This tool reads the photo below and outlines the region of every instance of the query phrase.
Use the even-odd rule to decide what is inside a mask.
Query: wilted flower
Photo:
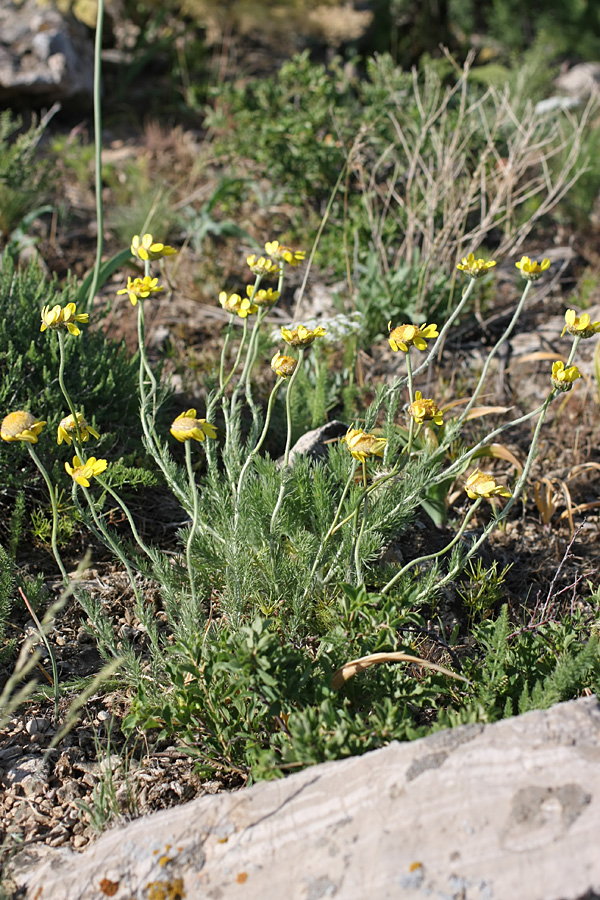
[[[117,291],[117,295],[127,294],[133,306],[135,306],[139,299],[145,299],[150,295],[164,290],[163,286],[157,286],[158,278],[153,278],[146,276],[142,278],[137,277],[133,279],[128,276],[127,287]]]
[[[326,332],[322,326],[318,326],[311,330],[302,324],[293,329],[281,328],[281,337],[290,345],[296,347],[307,347],[311,345],[317,337],[325,336]]]
[[[361,429],[350,428],[347,433],[342,439],[347,445],[353,458],[363,462],[370,456],[383,457],[383,453],[387,440],[384,438],[379,438],[375,435],[371,433],[366,433]]]
[[[108,464],[106,459],[97,459],[91,456],[84,464],[76,454],[73,458],[73,467],[65,461],[65,469],[75,482],[82,486],[86,487],[90,487],[90,479],[100,474],[106,470]]]
[[[141,237],[136,234],[133,238],[131,244],[131,251],[132,255],[142,260],[154,260],[177,253],[177,249],[159,242],[155,242],[151,234],[147,233]]]
[[[420,391],[416,391],[414,402],[409,405],[409,413],[416,423],[420,425],[427,421],[432,421],[437,425],[443,425],[443,419],[442,413],[432,399],[423,399]]]
[[[37,438],[47,421],[37,420],[31,413],[24,411],[16,411],[9,414],[4,418],[0,427],[0,437],[6,442],[23,441],[30,443],[37,443]]]
[[[276,374],[285,378],[290,377],[294,372],[297,366],[298,361],[292,357],[280,354],[279,350],[273,357],[271,361],[271,367]]]
[[[573,382],[582,376],[577,366],[571,366],[566,369],[563,361],[555,361],[552,366],[552,382],[555,388],[563,392],[571,390]]]
[[[522,277],[530,281],[535,281],[539,279],[545,270],[546,271],[551,265],[549,258],[544,258],[541,263],[530,260],[528,256],[523,256],[520,261],[515,264],[521,271]]]
[[[53,307],[44,306],[41,311],[41,316],[42,322],[40,331],[45,331],[48,327],[54,330],[63,329],[67,329],[72,335],[76,336],[80,334],[80,330],[75,323],[87,323],[90,316],[86,313],[76,313],[76,303],[70,302],[64,308],[58,304]]]
[[[280,293],[270,288],[266,289],[261,289],[255,290],[254,285],[247,285],[246,290],[250,300],[259,307],[270,307],[274,305],[280,297]]]
[[[256,254],[251,254],[246,260],[248,265],[254,274],[264,276],[277,276],[280,272],[280,268],[278,264],[272,260],[263,256],[257,257]]]
[[[200,419],[196,418],[196,409],[191,409],[181,414],[173,421],[170,432],[178,441],[183,442],[190,440],[195,440],[201,442],[207,437],[212,439],[216,438],[216,428],[211,424],[207,423],[205,419]]]
[[[389,338],[390,345],[393,351],[399,351],[408,352],[410,346],[414,345],[418,350],[425,350],[427,346],[426,341],[438,337],[437,324],[428,325],[424,324],[420,326],[410,325],[402,325],[390,330],[391,326],[391,321],[387,325],[390,331]]]
[[[497,484],[493,477],[484,473],[477,469],[468,477],[464,488],[471,499],[486,498],[488,499],[494,496],[501,496],[509,499],[511,495],[507,488]]]
[[[600,321],[591,322],[589,314],[585,313],[581,316],[577,316],[575,310],[568,309],[565,314],[565,321],[566,323],[561,335],[562,336],[567,332],[574,336],[585,339],[590,338],[600,331]]]
[[[77,437],[77,429],[74,417],[71,413],[60,421],[58,428],[57,435],[57,442],[59,445],[64,441],[70,445],[74,436]],[[79,427],[79,431],[80,439],[84,442],[88,440],[90,434],[99,439],[99,434],[96,430],[89,426],[81,413],[77,413],[77,423]]]
[[[304,260],[306,255],[305,251],[295,250],[280,243],[276,240],[265,244],[265,250],[267,254],[275,260],[282,260],[293,267],[298,265]]]
[[[469,253],[467,257],[462,258],[461,263],[457,264],[457,269],[464,271],[467,276],[474,279],[482,277],[488,270],[496,265],[496,261],[486,261],[482,258],[476,259],[473,253]]]

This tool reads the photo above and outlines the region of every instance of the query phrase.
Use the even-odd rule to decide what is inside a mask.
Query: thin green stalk
[[[35,464],[45,480],[49,493],[52,511],[52,520],[51,543],[53,554],[62,576],[65,587],[68,583],[69,579],[58,549],[57,541],[58,523],[58,510],[56,498],[56,490],[45,468],[30,443],[27,443],[27,448]]]
[[[413,388],[413,377],[412,368],[409,351],[406,355],[407,376],[407,380],[409,396],[409,402],[411,406],[414,401]],[[414,418],[409,413],[409,432],[407,444],[403,451],[406,455],[407,461],[410,457],[414,436]]]
[[[478,498],[468,512],[454,538],[441,550],[412,560],[396,573],[396,574],[384,587],[380,593],[383,595],[387,594],[390,590],[404,574],[417,565],[426,561],[441,557],[451,550],[456,543],[460,540],[465,530],[468,523],[481,503],[483,498]]]
[[[91,310],[98,283],[103,249],[103,215],[102,192],[102,158],[101,154],[102,146],[101,91],[101,59],[104,9],[104,0],[98,0],[94,52],[94,79],[93,92],[94,114],[95,175],[96,215],[97,225],[96,256],[93,276],[87,302],[87,312]]]
[[[198,491],[193,470],[191,452],[191,440],[185,441],[185,450],[186,466],[188,474],[193,503],[192,522],[186,545],[186,558],[192,603],[192,608],[194,611],[196,604],[196,597],[195,582],[192,558],[192,544],[198,525],[199,512]]]
[[[74,421],[76,433],[76,439],[74,442],[76,446],[78,456],[84,461],[83,448],[83,441],[76,411],[66,386],[64,375],[66,359],[65,342],[64,332],[59,329],[57,333],[59,344],[59,368],[58,375],[60,387]]]
[[[134,538],[141,550],[151,559],[153,558],[149,549],[140,536],[134,522],[130,511],[124,500],[107,484],[105,480],[96,475],[96,480],[102,487],[118,504],[126,516]]]
[[[103,521],[98,515],[92,498],[86,486],[80,485],[87,502],[96,527],[102,538],[103,542],[107,544],[123,565],[127,573],[137,601],[141,609],[142,603],[142,599],[135,581],[132,569],[129,561],[120,547],[110,534]]]
[[[314,561],[303,598],[304,600],[312,584],[312,580],[320,563],[325,546],[335,531],[341,512],[344,503],[351,486],[353,484],[357,466],[358,464],[357,460],[353,459],[351,469],[338,504],[334,518],[328,531],[322,541]]]
[[[274,527],[283,502],[286,484],[285,483],[287,471],[289,464],[289,457],[291,448],[292,428],[291,395],[295,380],[303,361],[304,353],[304,349],[300,347],[298,362],[289,380],[286,395],[286,410],[287,432],[281,483],[277,501],[271,517],[270,528],[271,535],[273,533]]]
[[[510,336],[519,318],[533,281],[527,281],[520,300],[517,306],[509,324],[488,355],[480,377],[472,397],[459,418],[459,423],[464,422],[475,403],[484,385],[491,362],[502,345]]]
[[[240,473],[235,494],[236,500],[236,504],[234,522],[234,533],[237,529],[239,518],[239,507],[242,487],[245,474],[255,456],[262,446],[266,437],[270,424],[274,402],[278,389],[285,380],[285,378],[279,376],[273,388],[269,397],[263,430],[253,450],[249,453]]]
[[[354,559],[357,582],[357,585],[361,586],[364,582],[360,560],[360,547],[365,528],[368,511],[368,496],[366,492],[367,483],[366,460],[361,460],[362,466],[362,472],[363,486],[365,490],[362,519],[360,529],[355,541],[354,552]],[[359,508],[357,506],[357,515]]]
[[[219,373],[219,385],[220,391],[223,391],[225,387],[224,373],[225,361],[229,342],[233,325],[233,317],[230,316],[222,349],[220,360]]]

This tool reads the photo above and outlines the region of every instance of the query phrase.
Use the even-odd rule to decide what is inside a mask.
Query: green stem
[[[481,503],[483,498],[478,498],[468,512],[459,529],[454,538],[441,550],[412,560],[396,573],[396,574],[385,586],[380,593],[383,595],[387,594],[390,590],[404,574],[417,565],[426,561],[440,557],[450,551],[455,544],[460,540],[465,530],[468,523]]]
[[[510,336],[519,318],[530,289],[533,282],[527,281],[522,295],[509,324],[487,357],[480,377],[474,392],[468,404],[462,413],[458,420],[459,424],[465,421],[470,411],[473,407],[484,385],[491,362],[494,357],[501,346]]]
[[[68,585],[69,579],[58,549],[57,541],[58,523],[58,510],[56,498],[56,491],[46,470],[30,443],[27,443],[27,448],[35,464],[45,480],[49,493],[52,511],[52,520],[51,543],[53,554],[62,576],[64,585]]]
[[[336,530],[337,523],[341,514],[342,508],[354,479],[358,462],[353,458],[351,469],[338,504],[334,518],[328,531],[322,541],[314,561],[305,591],[304,598],[309,591],[312,581],[322,557],[324,549],[327,543]]]
[[[99,279],[103,247],[103,214],[102,191],[102,159],[101,155],[102,147],[101,90],[101,59],[104,9],[104,0],[98,0],[94,52],[94,81],[93,92],[94,114],[95,173],[96,214],[97,224],[96,255],[94,271],[87,302],[87,312],[91,310]]]
[[[412,366],[410,358],[410,349],[406,356],[407,378],[409,397],[409,402],[411,406],[414,401],[413,388],[413,379]],[[414,418],[409,413],[409,432],[407,444],[403,451],[406,455],[407,461],[410,457],[414,436]]]
[[[271,517],[270,532],[273,533],[275,523],[283,501],[286,484],[286,475],[289,464],[289,457],[291,448],[292,430],[292,423],[291,400],[292,389],[299,370],[302,364],[304,355],[304,349],[300,347],[298,362],[289,380],[286,395],[286,409],[287,431],[286,441],[282,471],[282,476],[280,488],[277,501]]]
[[[188,474],[190,487],[192,494],[193,505],[192,522],[186,545],[186,558],[192,603],[192,608],[195,609],[196,599],[195,581],[192,560],[192,544],[198,525],[199,512],[198,491],[193,470],[191,452],[191,441],[185,441],[185,448],[186,466]]]
[[[130,511],[124,500],[108,485],[104,479],[96,476],[96,480],[102,487],[118,504],[126,516],[134,538],[141,550],[151,559],[153,558],[149,549],[139,535]]]
[[[368,496],[366,492],[367,483],[366,460],[361,460],[362,466],[363,487],[365,488],[365,492],[363,504],[363,512],[360,530],[356,538],[354,550],[354,557],[357,585],[361,586],[364,582],[362,574],[362,568],[360,562],[360,547],[366,524],[368,509]],[[357,515],[359,508],[357,506]]]
[[[273,388],[269,397],[263,430],[253,450],[249,453],[240,473],[235,494],[236,501],[235,505],[234,532],[236,532],[239,519],[241,491],[245,474],[255,456],[262,446],[266,437],[269,428],[274,402],[278,389],[285,380],[282,376],[278,376],[278,379]]]
[[[83,453],[83,441],[77,415],[75,408],[65,384],[64,374],[66,361],[65,336],[63,331],[59,329],[57,333],[59,344],[59,368],[58,375],[60,387],[74,421],[76,433],[76,440],[74,440],[77,450],[77,454],[83,462],[85,461]]]

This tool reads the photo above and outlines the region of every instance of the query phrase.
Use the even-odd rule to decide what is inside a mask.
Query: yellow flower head
[[[219,295],[219,301],[224,310],[232,314],[236,314],[240,307],[242,300],[239,294],[235,294],[228,295],[226,291],[221,291]]]
[[[252,272],[257,275],[266,276],[276,276],[280,274],[280,268],[278,264],[272,260],[263,256],[257,257],[256,254],[249,255],[246,261]]]
[[[467,257],[462,258],[461,263],[457,264],[457,269],[464,271],[467,276],[473,279],[481,278],[488,270],[496,265],[496,261],[486,261],[482,258],[476,259],[473,253],[469,253]]]
[[[437,425],[443,425],[443,419],[442,413],[432,399],[423,399],[420,391],[416,391],[414,402],[409,405],[409,413],[416,423],[420,425],[427,421],[432,421]]]
[[[280,243],[276,240],[265,244],[265,250],[267,254],[275,260],[279,261],[283,261],[294,267],[298,265],[304,260],[306,255],[305,251],[295,250]]]
[[[383,457],[383,453],[387,440],[384,438],[379,438],[373,434],[364,432],[360,429],[350,428],[342,441],[347,443],[348,448],[353,458],[363,462],[370,456]]]
[[[281,328],[281,334],[283,339],[290,345],[296,347],[307,347],[311,345],[317,337],[324,336],[327,332],[321,325],[312,330],[303,325],[299,325],[293,329]]]
[[[541,263],[530,260],[528,256],[523,256],[520,261],[515,264],[521,271],[522,277],[530,281],[535,281],[539,279],[545,270],[546,271],[551,265],[549,258],[544,258]]]
[[[581,316],[577,316],[575,310],[568,309],[565,314],[565,323],[561,336],[567,332],[574,336],[585,339],[593,337],[596,333],[600,332],[600,321],[591,322],[589,314],[586,313]]]
[[[37,438],[47,421],[37,420],[31,413],[24,411],[17,411],[7,415],[3,420],[0,429],[0,437],[6,442],[23,441],[30,443],[37,443]]]
[[[464,488],[471,499],[485,498],[489,499],[495,496],[501,496],[509,499],[511,495],[507,488],[497,484],[493,477],[484,473],[477,469],[468,477]]]
[[[117,291],[117,295],[127,294],[131,303],[135,306],[139,299],[144,299],[152,294],[160,292],[165,289],[161,286],[157,286],[158,278],[152,278],[146,275],[145,277],[132,279],[128,276],[127,287]]]
[[[191,409],[179,415],[173,422],[170,431],[170,432],[178,441],[183,442],[190,440],[194,440],[202,442],[207,438],[216,439],[216,428],[211,424],[207,423],[205,419],[200,419],[196,418],[196,409]]]
[[[271,367],[276,374],[285,378],[290,377],[294,372],[298,364],[297,360],[292,357],[280,354],[278,351],[271,360]]]
[[[176,254],[178,251],[172,247],[159,242],[155,242],[151,234],[147,233],[141,237],[136,234],[133,238],[131,244],[131,251],[132,255],[142,260],[155,260],[165,256]]]
[[[61,420],[58,427],[57,438],[57,443],[60,445],[64,440],[67,444],[71,444],[73,436],[77,437],[77,429],[73,415],[71,414]],[[99,434],[96,430],[89,426],[81,413],[77,413],[77,422],[79,426],[79,432],[82,441],[87,441],[90,434],[99,439]]]
[[[280,293],[270,288],[255,290],[254,285],[247,285],[246,290],[250,300],[259,307],[270,307],[274,305],[280,297]]]
[[[552,371],[551,378],[554,387],[560,391],[565,392],[571,390],[574,381],[583,376],[575,365],[565,368],[564,362],[560,361],[555,361],[552,366]]]
[[[75,323],[87,323],[90,316],[86,313],[76,313],[76,303],[70,302],[64,308],[57,304],[53,307],[45,306],[42,308],[41,315],[42,322],[40,330],[43,332],[48,328],[55,330],[62,329],[67,329],[71,334],[76,336],[80,334],[80,330]]]
[[[106,459],[97,459],[91,456],[84,464],[77,455],[73,456],[73,463],[72,467],[68,462],[65,462],[65,470],[75,482],[84,487],[89,487],[91,478],[100,474],[106,470],[108,464]]]
[[[389,337],[389,342],[393,351],[399,351],[408,352],[410,346],[414,345],[418,350],[425,350],[427,346],[426,341],[435,338],[439,336],[436,324],[416,326],[414,325],[401,325],[391,330],[391,322],[388,323]]]

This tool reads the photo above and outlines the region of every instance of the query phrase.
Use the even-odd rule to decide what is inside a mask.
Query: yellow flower
[[[117,291],[117,295],[127,294],[131,303],[135,306],[139,299],[144,299],[154,293],[160,292],[165,289],[161,286],[157,286],[158,278],[152,278],[145,276],[146,277],[132,279],[128,276],[127,287]]]
[[[350,428],[346,435],[342,439],[347,445],[353,458],[363,462],[370,456],[382,457],[385,446],[388,441],[384,438],[379,438],[370,433],[366,433],[361,429]]]
[[[240,307],[242,300],[239,294],[235,294],[228,295],[226,291],[221,291],[219,295],[219,302],[224,309],[232,314],[236,314]]]
[[[216,438],[216,430],[214,426],[206,422],[206,420],[196,418],[196,409],[191,409],[181,414],[173,421],[170,432],[178,441],[183,442],[193,439],[202,443],[206,437],[213,439]]]
[[[482,258],[476,259],[473,253],[469,253],[467,257],[462,258],[461,263],[457,264],[457,269],[464,271],[467,276],[474,279],[482,277],[488,270],[496,265],[496,261],[486,261]]]
[[[292,357],[280,354],[278,351],[271,360],[271,366],[274,372],[278,375],[285,378],[290,377],[294,372],[297,366],[297,360]]]
[[[97,459],[91,456],[84,464],[77,455],[73,456],[73,467],[65,461],[65,469],[75,482],[84,487],[89,487],[91,478],[100,474],[106,470],[108,464],[106,459]]]
[[[248,265],[254,274],[264,276],[276,276],[280,274],[280,268],[278,264],[272,260],[263,256],[257,257],[256,254],[251,254],[246,260]]]
[[[290,345],[296,347],[307,347],[311,345],[317,337],[324,336],[327,332],[321,325],[312,330],[303,325],[299,325],[293,329],[281,328],[281,334],[283,339]]]
[[[17,411],[7,415],[3,420],[0,429],[0,437],[6,442],[23,441],[30,443],[37,443],[37,438],[47,421],[37,420],[31,413],[24,411]]]
[[[423,399],[420,391],[416,391],[414,402],[409,405],[409,413],[417,424],[421,425],[426,421],[432,421],[437,425],[443,425],[443,419],[442,413],[432,399]]]
[[[53,307],[45,306],[42,308],[41,315],[42,322],[40,330],[43,332],[48,328],[56,330],[66,328],[71,334],[76,336],[80,334],[80,330],[75,323],[87,323],[90,316],[86,313],[76,313],[76,303],[70,302],[64,308],[58,304]]]
[[[522,277],[530,281],[538,280],[544,272],[549,268],[551,264],[549,258],[544,258],[541,263],[530,260],[528,256],[523,256],[520,261],[515,264],[521,271]]]
[[[178,251],[172,247],[159,242],[155,242],[151,234],[147,233],[141,237],[136,234],[133,238],[131,244],[131,251],[132,255],[142,260],[155,260],[165,256],[176,254]]]
[[[304,260],[306,255],[305,251],[296,251],[289,247],[280,244],[278,240],[265,243],[265,252],[275,260],[280,260],[284,261],[293,267],[298,265]]]
[[[576,365],[565,368],[563,361],[555,361],[552,366],[552,372],[551,379],[555,388],[563,392],[571,390],[573,382],[582,376]]]
[[[484,473],[477,469],[468,477],[464,488],[471,499],[486,498],[488,499],[494,496],[501,496],[509,499],[511,495],[507,488],[497,484],[493,477]]]
[[[568,332],[572,335],[585,339],[590,338],[600,331],[600,321],[591,322],[589,314],[586,313],[578,317],[573,309],[568,309],[565,314],[565,323],[561,336]]]
[[[418,350],[425,350],[427,346],[426,341],[435,338],[439,336],[436,324],[416,326],[414,325],[402,325],[390,330],[391,326],[391,321],[387,325],[390,331],[389,338],[390,345],[393,351],[399,351],[408,352],[410,346],[414,345]]]
[[[60,445],[64,440],[67,444],[71,444],[72,438],[77,436],[77,430],[72,413],[61,420],[58,427],[57,438],[57,443]],[[87,441],[90,434],[99,439],[99,434],[96,430],[89,426],[81,413],[77,413],[77,422],[79,426],[79,432],[82,441]]]
[[[246,290],[249,298],[259,307],[270,307],[274,305],[280,297],[280,293],[271,289],[272,288],[255,290],[253,285],[247,285]]]

